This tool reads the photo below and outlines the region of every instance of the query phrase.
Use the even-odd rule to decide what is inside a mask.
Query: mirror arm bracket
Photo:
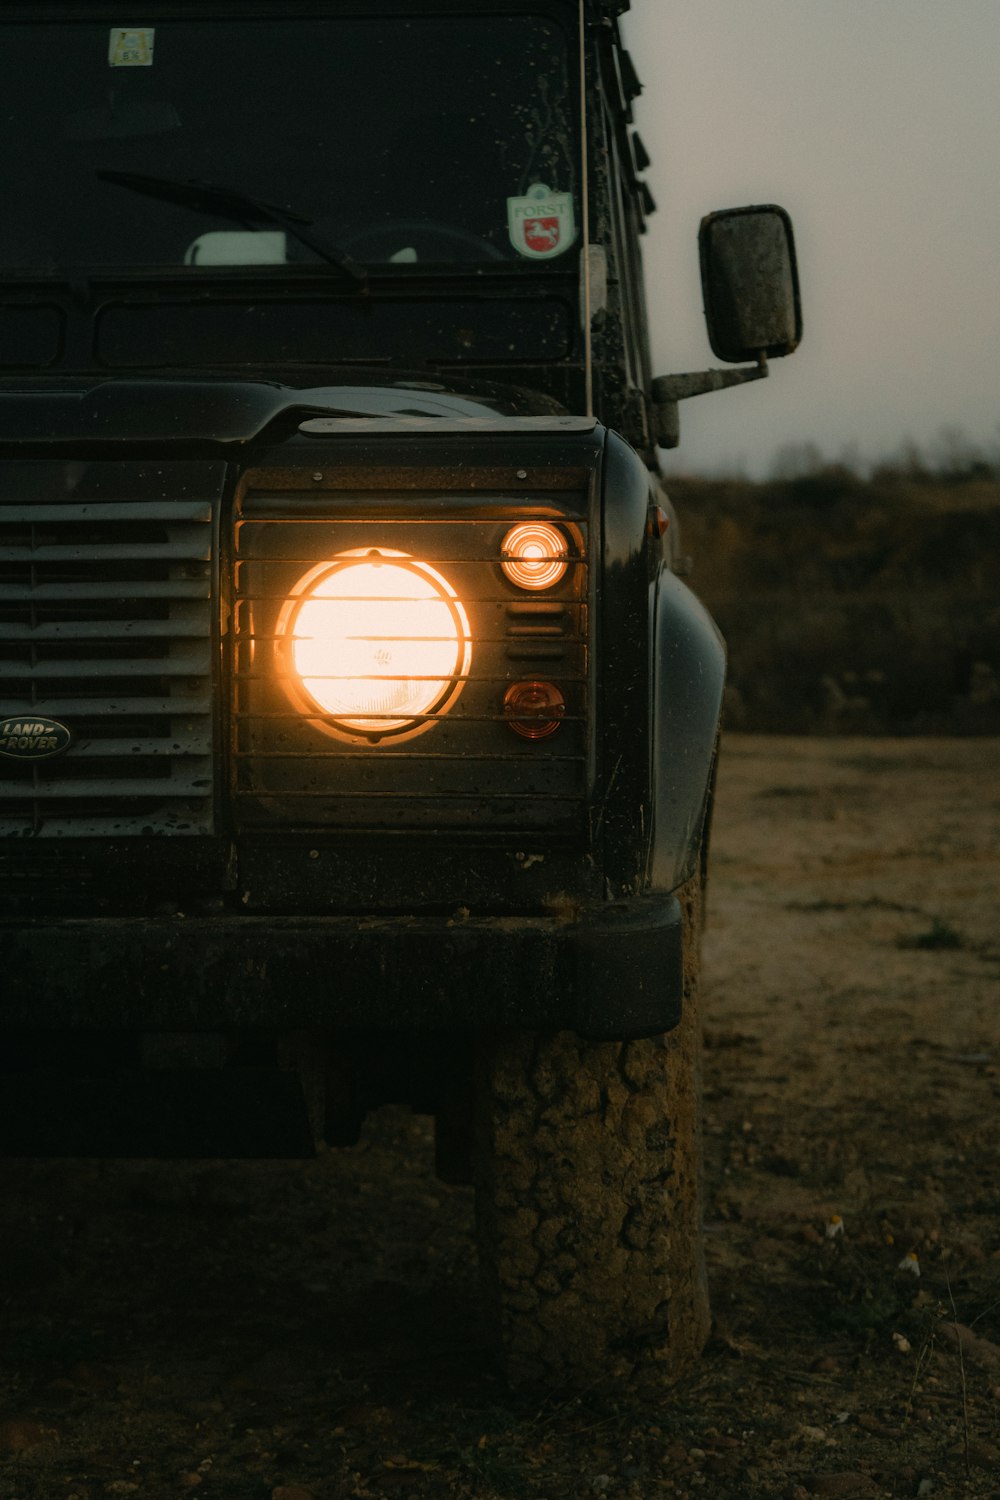
[[[654,434],[657,446],[674,449],[679,443],[679,401],[768,377],[769,372],[766,354],[760,352],[757,365],[730,370],[714,369],[684,374],[658,377],[652,383]]]

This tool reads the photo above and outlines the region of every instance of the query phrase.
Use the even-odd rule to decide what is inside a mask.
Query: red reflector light
[[[527,739],[538,740],[548,737],[558,729],[565,712],[565,699],[559,689],[552,683],[532,681],[510,685],[505,694],[503,708],[509,727],[517,734]]]

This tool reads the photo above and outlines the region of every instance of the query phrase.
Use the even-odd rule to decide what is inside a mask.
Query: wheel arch
[[[708,824],[721,721],[726,668],[725,644],[713,620],[692,592],[665,568],[658,573],[651,590],[651,688],[652,734],[651,756],[652,824],[648,855],[647,881],[652,891],[672,891],[698,871]]]

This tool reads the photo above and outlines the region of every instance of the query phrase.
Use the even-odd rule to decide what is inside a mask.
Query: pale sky
[[[715,366],[704,330],[697,258],[697,223],[707,211],[748,203],[778,202],[790,211],[795,225],[805,324],[803,343],[793,357],[773,362],[769,381],[681,403],[681,448],[664,459],[668,470],[765,472],[782,445],[815,441],[830,458],[855,444],[868,459],[890,453],[908,438],[931,447],[943,428],[960,425],[971,440],[996,450],[1000,439],[1000,0],[635,0],[621,24],[644,86],[635,122],[654,161],[648,178],[659,207],[644,243],[656,374]]]

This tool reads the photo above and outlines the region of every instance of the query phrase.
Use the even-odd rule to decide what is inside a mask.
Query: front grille
[[[566,576],[539,599],[510,584],[500,568],[503,537],[524,512],[474,499],[475,515],[415,520],[400,506],[395,516],[371,518],[338,513],[289,521],[279,505],[269,516],[267,499],[257,494],[237,527],[234,777],[237,817],[244,827],[269,824],[394,832],[438,830],[510,833],[584,833],[590,769],[588,623],[590,616],[586,515],[583,506],[545,509],[572,539]],[[329,721],[304,709],[281,637],[281,612],[299,580],[322,561],[372,549],[426,563],[446,580],[467,613],[472,655],[456,698],[415,717],[425,731],[410,738],[358,736],[355,743],[329,734]],[[510,685],[535,680],[556,684],[566,703],[558,730],[545,739],[527,740],[512,732],[503,704]]]
[[[0,714],[5,720],[51,718],[65,725],[74,737],[70,749],[48,760],[29,761],[0,756],[0,836],[84,837],[147,834],[203,834],[211,828],[213,780],[211,673],[213,506],[208,502],[124,501],[114,503],[0,504]]]

